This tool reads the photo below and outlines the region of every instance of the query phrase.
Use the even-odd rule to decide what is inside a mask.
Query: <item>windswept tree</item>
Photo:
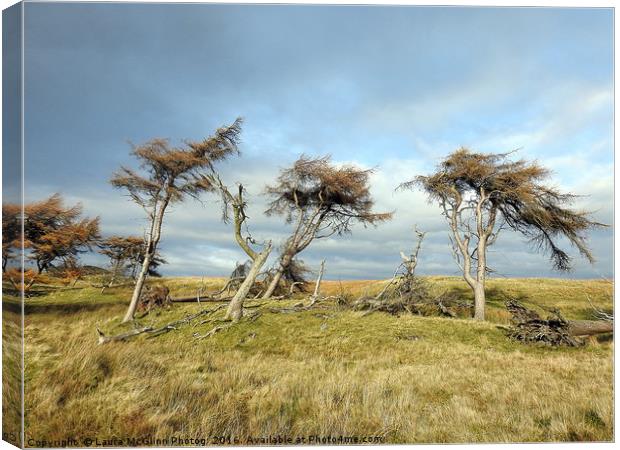
[[[21,206],[17,204],[3,203],[2,208],[2,272],[6,271],[9,260],[17,258],[19,253],[15,251],[21,249],[21,226],[22,222],[21,217]]]
[[[144,262],[145,253],[144,249],[146,244],[144,239],[142,239],[142,245],[134,247],[135,251],[131,255],[128,265],[129,276],[135,280]],[[163,258],[157,249],[150,259],[150,263],[147,272],[147,277],[160,277],[162,276],[159,270],[160,266],[168,262]]]
[[[160,241],[164,215],[169,205],[181,202],[189,196],[196,198],[203,192],[212,191],[213,187],[205,174],[214,171],[214,164],[238,153],[238,143],[242,122],[239,117],[232,125],[220,128],[211,137],[199,142],[187,142],[181,147],[174,147],[165,139],[154,139],[142,145],[133,147],[132,154],[139,160],[142,174],[123,166],[111,179],[112,185],[118,188],[126,189],[131,199],[145,210],[149,223],[146,234],[142,266],[138,274],[134,291],[126,314],[123,321],[127,322],[133,319],[148,272]]]
[[[82,218],[82,206],[78,204],[68,207],[64,206],[62,196],[55,194],[42,201],[29,203],[24,206],[24,246],[30,260],[34,261],[40,273],[49,269],[55,261],[59,260],[65,265],[75,266],[77,262],[77,256],[81,253],[92,250],[92,246],[100,239],[99,218]]]
[[[233,194],[216,173],[213,173],[208,176],[212,183],[219,191],[221,195],[223,204],[223,219],[226,223],[230,222],[230,216],[232,212],[232,220],[236,242],[251,260],[252,262],[250,269],[230,302],[226,314],[226,319],[237,321],[243,316],[243,305],[246,298],[252,287],[256,281],[261,269],[269,257],[272,247],[271,241],[261,245],[256,242],[247,230],[247,220],[246,209],[247,205],[244,196],[245,189],[242,184],[238,184],[237,192]],[[246,227],[246,236],[243,232],[244,224]],[[252,248],[259,245],[260,249]]]
[[[524,235],[535,249],[549,254],[553,267],[558,270],[567,271],[571,269],[571,257],[560,246],[561,239],[565,239],[577,249],[582,256],[592,263],[594,259],[586,241],[588,231],[594,227],[605,226],[592,220],[588,212],[575,210],[570,207],[577,195],[561,192],[547,183],[551,171],[534,162],[510,159],[511,153],[497,154],[476,153],[461,147],[441,161],[434,174],[426,176],[419,176],[411,181],[401,184],[400,188],[422,188],[427,194],[430,201],[439,203],[449,224],[454,256],[463,273],[464,278],[474,293],[474,318],[480,320],[485,319],[485,280],[490,270],[487,264],[487,248],[496,242],[499,232],[506,227]]]
[[[145,238],[136,236],[111,236],[104,239],[99,242],[99,253],[109,258],[110,275],[107,281],[102,288],[102,292],[108,287],[112,287],[117,278],[129,274],[134,278],[137,272],[137,268],[141,266],[144,258]],[[161,264],[165,262],[157,253],[151,260],[151,264],[148,271],[148,276],[160,276],[156,268]]]
[[[133,236],[111,236],[102,240],[99,244],[99,253],[105,256],[109,259],[111,272],[111,278],[109,284],[112,285],[116,277],[122,274],[132,260],[140,254],[143,253],[144,241],[142,238]]]
[[[376,213],[372,211],[374,205],[369,188],[369,177],[372,171],[349,165],[339,166],[332,163],[329,156],[313,158],[302,155],[291,167],[282,171],[275,185],[267,187],[266,192],[272,199],[266,214],[283,216],[288,224],[293,224],[293,232],[284,244],[272,279],[262,298],[270,298],[296,255],[308,247],[313,240],[348,233],[356,221],[366,226],[373,225],[389,220],[393,213]]]

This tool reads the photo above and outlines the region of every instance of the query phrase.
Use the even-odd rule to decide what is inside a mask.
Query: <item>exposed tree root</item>
[[[554,346],[580,346],[585,343],[580,337],[613,332],[613,322],[608,320],[584,320],[572,321],[565,319],[557,309],[549,310],[550,314],[546,319],[541,318],[538,313],[525,307],[514,299],[509,299],[506,303],[506,308],[512,315],[511,321],[512,325],[506,331],[509,337],[515,340],[528,343],[539,343]]]
[[[363,311],[363,316],[376,312],[384,312],[394,315],[399,315],[405,313],[419,315],[439,315],[453,318],[458,316],[456,311],[470,307],[454,295],[443,293],[437,296],[432,295],[426,282],[417,277],[403,277],[399,276],[390,280],[380,293],[373,297],[363,296],[356,300],[352,305],[353,309]]]
[[[152,309],[170,306],[171,302],[169,294],[169,288],[161,285],[156,285],[152,286],[147,286],[143,291],[137,306],[137,311],[144,312],[144,315],[148,314]]]

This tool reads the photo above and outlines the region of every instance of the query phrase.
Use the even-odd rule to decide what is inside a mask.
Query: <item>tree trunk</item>
[[[113,270],[110,281],[107,285],[105,284],[103,285],[100,293],[103,294],[106,288],[111,288],[113,285],[120,268],[121,261],[117,259],[117,261],[114,265]]]
[[[250,290],[254,284],[258,275],[262,267],[268,258],[271,251],[271,244],[270,242],[263,251],[257,255],[248,274],[230,302],[226,314],[226,318],[237,322],[243,315],[243,304]]]
[[[261,298],[266,299],[270,298],[273,293],[277,287],[282,277],[284,270],[280,265],[277,270],[266,291]]]
[[[478,255],[477,264],[476,283],[474,289],[474,319],[476,320],[485,321],[485,313],[486,297],[485,293],[486,271],[486,239],[483,232],[483,235],[479,237],[477,248],[477,257]],[[481,216],[477,220],[482,221]],[[481,226],[480,228],[481,232],[482,232]]]
[[[478,282],[474,289],[474,319],[476,320],[485,321],[485,303],[486,301],[484,285],[483,283]]]
[[[290,263],[293,257],[288,255],[289,254],[284,254],[281,259],[277,270],[267,289],[267,291],[263,294],[262,299],[266,299],[270,298],[280,282],[286,268]]]
[[[124,315],[123,323],[127,322],[132,321],[135,313],[148,272],[148,270],[151,260],[151,253],[147,250],[143,262],[142,267],[139,273],[137,278],[135,287],[133,292],[131,301],[125,316]]]
[[[320,296],[320,288],[323,275],[324,271],[325,260],[322,260],[320,267],[320,269],[317,280],[315,286],[314,292],[311,298],[310,306],[313,306],[318,300]]]
[[[571,335],[576,336],[588,336],[597,334],[608,333],[613,332],[613,322],[607,321],[580,320],[578,321],[569,321],[569,331]]]
[[[166,207],[169,199],[167,197],[160,206],[158,212],[157,209],[154,213],[150,231],[148,235],[143,263],[137,279],[130,304],[126,314],[123,320],[123,323],[132,321],[143,289],[152,259],[156,253],[156,249],[161,235],[161,228]]]

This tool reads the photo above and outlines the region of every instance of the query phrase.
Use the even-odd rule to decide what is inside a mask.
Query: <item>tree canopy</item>
[[[266,193],[272,199],[266,212],[267,216],[274,215],[284,216],[287,223],[295,222],[292,233],[284,244],[275,273],[263,297],[270,297],[285,273],[290,272],[290,266],[295,256],[309,246],[314,239],[324,238],[336,234],[350,233],[353,222],[359,222],[365,226],[374,225],[391,219],[393,213],[376,213],[372,211],[374,204],[370,191],[369,180],[372,170],[359,168],[351,165],[338,166],[332,163],[329,156],[312,158],[303,155],[289,168],[282,170],[275,184],[266,187]]]
[[[132,153],[139,161],[145,175],[141,175],[132,169],[122,166],[110,181],[113,186],[126,189],[133,200],[138,204],[146,208],[156,206],[160,202],[172,203],[182,201],[187,195],[195,197],[202,192],[213,190],[210,180],[204,175],[203,170],[214,171],[214,164],[238,152],[239,135],[241,131],[242,118],[237,118],[232,125],[217,129],[214,135],[200,141],[186,141],[183,147],[173,147],[167,139],[157,138],[138,146],[132,145]]]
[[[99,218],[81,218],[83,207],[79,204],[66,207],[60,194],[55,194],[47,199],[41,201],[29,203],[24,206],[24,248],[28,250],[28,258],[35,262],[39,271],[47,270],[55,260],[59,259],[66,263],[74,264],[77,255],[90,250],[100,237],[99,224]]]
[[[14,250],[21,248],[21,233],[22,219],[21,212],[22,210],[20,205],[8,203],[3,203],[2,208],[2,271],[6,270],[8,261],[16,257],[17,256]]]
[[[587,233],[591,228],[605,225],[592,220],[589,212],[570,208],[578,195],[561,192],[547,183],[551,172],[534,161],[518,160],[514,161],[509,158],[513,153],[491,154],[477,153],[465,148],[460,148],[440,162],[435,173],[427,176],[419,176],[409,182],[401,184],[402,188],[422,187],[432,200],[438,201],[444,208],[448,207],[455,210],[476,204],[480,198],[484,199],[481,205],[488,214],[485,228],[493,227],[497,214],[501,216],[506,226],[524,235],[535,247],[548,253],[555,269],[568,271],[571,267],[571,258],[560,246],[560,241],[563,236],[591,263],[595,260],[587,245]]]
[[[349,232],[352,223],[356,221],[366,225],[372,225],[389,220],[393,213],[376,213],[372,211],[374,204],[370,192],[369,179],[372,169],[361,169],[351,165],[337,166],[332,163],[329,156],[312,158],[302,155],[291,167],[282,171],[275,184],[267,187],[266,192],[272,199],[266,212],[267,215],[283,215],[288,223],[297,220],[307,222],[314,231],[326,231],[330,234],[341,234]]]
[[[172,146],[167,139],[154,139],[142,145],[132,147],[132,153],[139,161],[142,174],[123,166],[112,176],[111,183],[114,187],[126,189],[131,199],[146,211],[150,223],[146,235],[144,249],[142,256],[142,267],[137,277],[136,284],[129,307],[124,319],[125,322],[132,320],[147,276],[152,266],[161,236],[162,225],[165,213],[170,204],[180,202],[189,196],[198,198],[201,193],[215,190],[209,175],[215,173],[215,163],[239,153],[238,146],[241,130],[242,118],[237,118],[233,124],[217,129],[213,135],[201,141],[186,141],[182,147]]]

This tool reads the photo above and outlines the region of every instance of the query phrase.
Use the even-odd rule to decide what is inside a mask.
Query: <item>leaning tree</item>
[[[230,222],[231,212],[235,239],[241,248],[252,261],[250,268],[229,304],[225,318],[237,322],[243,315],[243,304],[269,256],[272,248],[272,241],[260,245],[251,235],[247,229],[247,217],[246,210],[247,204],[244,197],[245,188],[239,183],[237,187],[237,191],[233,193],[222,181],[217,173],[213,172],[207,176],[215,188],[219,190],[222,200],[222,218],[225,223]],[[260,249],[252,248],[259,245]],[[243,229],[245,224],[245,237]]]
[[[474,319],[485,320],[485,279],[490,270],[487,264],[487,248],[496,242],[499,232],[506,227],[524,235],[537,250],[549,253],[554,269],[565,271],[571,270],[571,258],[560,246],[561,239],[567,239],[591,264],[594,260],[586,242],[587,232],[594,227],[605,226],[592,220],[588,212],[575,210],[570,207],[577,196],[569,193],[563,193],[546,183],[551,172],[536,162],[510,159],[512,152],[500,154],[482,154],[461,147],[441,161],[434,173],[427,176],[420,176],[398,187],[408,189],[420,187],[427,193],[430,201],[439,203],[450,227],[453,252],[456,261],[462,270],[464,278],[474,293]]]
[[[111,182],[114,187],[126,189],[131,199],[145,210],[149,221],[141,268],[138,274],[132,298],[123,322],[127,322],[133,319],[148,272],[160,241],[162,225],[165,213],[170,204],[182,202],[189,196],[196,198],[203,192],[212,191],[213,187],[205,174],[214,171],[214,164],[238,153],[238,144],[242,121],[239,117],[232,125],[220,128],[210,137],[198,142],[185,142],[184,147],[174,147],[165,139],[154,139],[142,145],[134,146],[132,153],[139,161],[144,175],[123,166],[113,177]]]
[[[295,256],[307,248],[314,239],[324,238],[336,234],[340,235],[350,232],[353,223],[358,222],[364,225],[374,225],[389,220],[393,213],[376,213],[371,211],[374,205],[369,188],[369,177],[373,170],[363,169],[349,165],[338,166],[332,163],[329,156],[313,158],[302,155],[291,167],[283,170],[274,185],[267,187],[266,192],[272,199],[265,214],[284,216],[286,222],[293,225],[293,231],[284,244],[273,276],[262,298],[269,298],[277,287],[283,275],[290,267]]]

